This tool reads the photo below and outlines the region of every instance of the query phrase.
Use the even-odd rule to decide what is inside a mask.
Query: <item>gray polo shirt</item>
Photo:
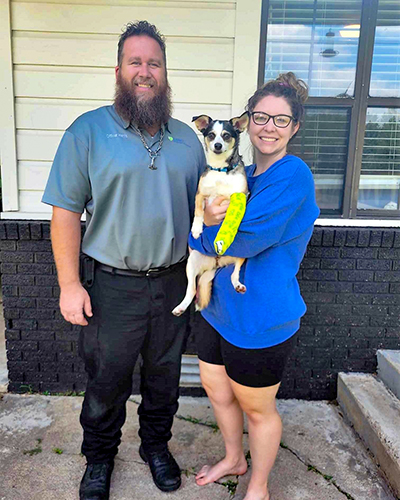
[[[156,267],[168,266],[181,260],[187,254],[187,239],[194,210],[194,201],[199,178],[205,167],[206,162],[203,149],[194,131],[184,123],[171,118],[165,126],[165,135],[162,148],[155,162],[156,170],[149,170],[150,158],[135,128],[120,117],[113,106],[105,106],[82,115],[66,130],[57,151],[42,200],[45,203],[79,213],[86,211],[86,230],[82,244],[82,251],[102,263],[122,269],[146,270]],[[160,132],[153,138],[144,131],[147,144],[155,151],[159,143]]]

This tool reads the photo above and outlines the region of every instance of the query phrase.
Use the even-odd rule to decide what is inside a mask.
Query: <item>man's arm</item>
[[[90,298],[87,292],[81,284],[79,276],[79,255],[81,235],[81,214],[58,207],[54,206],[51,224],[51,236],[53,252],[56,264],[59,284],[61,289],[60,300],[60,309],[65,320],[71,323],[86,326],[88,323],[83,314],[83,310],[88,317],[92,316],[92,312]]]

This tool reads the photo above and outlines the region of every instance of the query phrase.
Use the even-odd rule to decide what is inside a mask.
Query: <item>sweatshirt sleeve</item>
[[[247,205],[245,214],[235,239],[224,255],[247,258],[257,255],[281,241],[290,223],[293,231],[297,233],[290,235],[288,231],[288,239],[302,232],[313,223],[319,214],[319,210],[315,202],[315,190],[312,175],[308,167],[302,161],[295,170],[291,169],[280,169],[279,175],[274,175],[267,181],[251,196]],[[216,255],[214,248],[214,241],[220,226],[204,227],[203,233],[196,241],[190,233],[189,240],[189,246],[201,253],[212,256]]]

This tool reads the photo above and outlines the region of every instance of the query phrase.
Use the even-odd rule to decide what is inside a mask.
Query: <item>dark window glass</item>
[[[359,186],[358,209],[382,209],[391,210],[400,209],[400,109],[390,108],[369,108],[367,114],[367,120],[362,160],[362,166]]]
[[[298,135],[290,146],[290,151],[304,159],[312,171],[315,179],[318,203],[324,215],[340,215],[353,218],[359,215],[387,218],[397,216],[400,209],[400,0],[263,0],[268,9],[267,20],[262,36],[266,35],[265,64],[261,77],[265,81],[276,78],[279,73],[291,71],[308,83],[311,99],[307,105],[304,123]],[[364,42],[359,56],[360,33]]]
[[[400,97],[400,0],[379,0],[378,15],[375,38],[370,89],[370,95],[376,97]]]
[[[302,158],[308,165],[313,173],[316,186],[317,202],[321,209],[340,211],[342,206],[344,184],[347,161],[350,114],[350,110],[345,108],[307,107],[303,124],[297,136],[290,145],[290,152]]]
[[[323,96],[346,97],[353,95],[358,49],[358,42],[362,0],[332,0],[328,1],[314,0],[270,0],[269,4],[265,69],[265,81],[275,78],[281,72],[293,71],[300,78],[304,79],[309,84],[311,96]]]

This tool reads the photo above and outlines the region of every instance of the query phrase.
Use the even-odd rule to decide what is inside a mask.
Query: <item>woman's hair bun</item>
[[[285,87],[291,88],[296,91],[296,93],[301,103],[304,104],[308,98],[308,85],[302,80],[297,78],[293,72],[286,72],[288,73],[283,73],[279,75],[275,82]]]

